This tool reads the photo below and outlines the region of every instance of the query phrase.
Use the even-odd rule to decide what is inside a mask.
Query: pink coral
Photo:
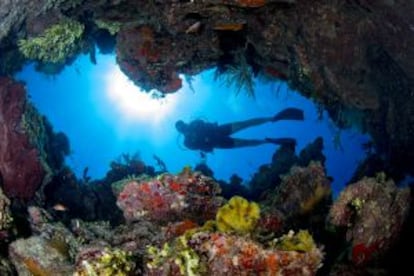
[[[23,85],[5,77],[0,77],[0,175],[2,179],[3,190],[8,197],[16,197],[24,199],[30,199],[34,194],[41,184],[45,175],[45,171],[38,156],[40,152],[29,142],[29,137],[22,126],[23,115],[25,111],[26,101],[26,94]]]
[[[203,222],[206,220],[214,218],[216,211],[223,201],[215,197],[220,191],[218,184],[210,178],[205,176],[200,173],[186,169],[178,175],[164,174],[156,178],[139,181],[131,181],[126,185],[118,196],[117,203],[124,213],[124,217],[129,221],[144,219],[162,223],[181,221],[185,219],[189,219],[198,222]]]
[[[179,271],[179,266],[182,256],[187,256],[185,263],[186,267],[191,269],[194,274],[201,275],[311,275],[315,275],[322,262],[323,254],[320,249],[314,246],[307,252],[292,251],[286,251],[274,249],[266,249],[258,243],[244,236],[238,236],[215,232],[211,233],[205,232],[196,232],[186,239],[185,235],[170,246],[165,244],[162,253],[154,254],[150,251],[146,274],[151,275],[179,275],[173,272]]]

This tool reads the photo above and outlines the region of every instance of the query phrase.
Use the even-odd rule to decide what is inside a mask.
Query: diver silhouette
[[[199,119],[192,121],[188,124],[180,120],[176,122],[175,127],[180,133],[184,135],[184,144],[188,149],[195,150],[199,150],[203,152],[212,152],[214,148],[227,149],[261,145],[263,144],[270,143],[281,145],[287,144],[292,145],[296,145],[296,140],[292,138],[276,138],[254,139],[249,139],[231,138],[232,134],[241,130],[269,122],[276,122],[280,120],[304,120],[304,115],[302,110],[295,108],[286,108],[272,117],[266,117],[256,118],[235,122],[225,124],[209,123]]]

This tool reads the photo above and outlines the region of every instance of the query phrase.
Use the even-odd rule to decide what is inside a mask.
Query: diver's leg
[[[296,108],[287,108],[277,113],[272,119],[273,122],[281,120],[304,120],[304,115],[303,110]]]
[[[279,145],[290,145],[295,146],[296,144],[296,140],[293,138],[265,138],[265,140],[267,143],[271,143]]]
[[[270,143],[265,140],[251,139],[243,139],[233,138],[233,147],[231,148],[238,148],[245,147],[262,145],[268,143]]]
[[[234,146],[232,147],[237,148],[251,146],[256,146],[268,143],[274,144],[282,146],[282,145],[293,146],[293,148],[296,144],[296,140],[292,138],[267,138],[263,140],[249,139],[243,139],[233,138],[233,142]]]
[[[260,125],[269,122],[275,122],[281,120],[304,120],[304,114],[302,110],[297,108],[287,108],[277,113],[277,114],[272,117],[267,117],[255,118],[221,125],[220,127],[228,131],[224,131],[225,134],[229,135],[244,129],[254,126]]]
[[[262,118],[247,119],[249,120],[240,121],[221,125],[220,127],[227,130],[227,135],[229,135],[244,129],[254,126],[260,125],[268,122],[272,122],[273,121],[273,117],[260,117]]]
[[[225,137],[214,146],[217,148],[228,149],[233,148],[237,148],[262,145],[268,143],[280,145],[287,145],[292,146],[294,147],[296,143],[296,140],[292,138],[267,138],[263,140],[259,139],[243,139],[237,138]]]

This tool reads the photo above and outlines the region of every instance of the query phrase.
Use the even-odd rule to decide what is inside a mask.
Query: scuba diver
[[[177,121],[175,125],[176,129],[182,134],[184,135],[184,144],[188,149],[195,150],[199,150],[202,152],[212,152],[214,148],[227,149],[261,145],[263,144],[270,143],[281,145],[287,144],[295,146],[296,140],[292,138],[267,138],[259,140],[257,139],[247,139],[233,138],[230,136],[234,133],[250,127],[263,124],[269,122],[276,122],[280,120],[304,120],[304,115],[302,110],[295,108],[286,108],[272,117],[267,117],[255,118],[242,121],[224,124],[220,125],[216,123],[209,123],[202,120],[195,120],[187,124],[181,120]]]

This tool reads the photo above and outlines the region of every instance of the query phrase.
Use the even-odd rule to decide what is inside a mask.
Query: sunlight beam
[[[106,96],[116,111],[123,120],[130,123],[141,121],[149,122],[157,125],[173,113],[176,107],[178,98],[174,94],[168,95],[164,98],[156,98],[152,93],[148,93],[142,90],[138,87],[124,75],[118,66],[112,66],[108,71],[105,78],[106,84]]]

